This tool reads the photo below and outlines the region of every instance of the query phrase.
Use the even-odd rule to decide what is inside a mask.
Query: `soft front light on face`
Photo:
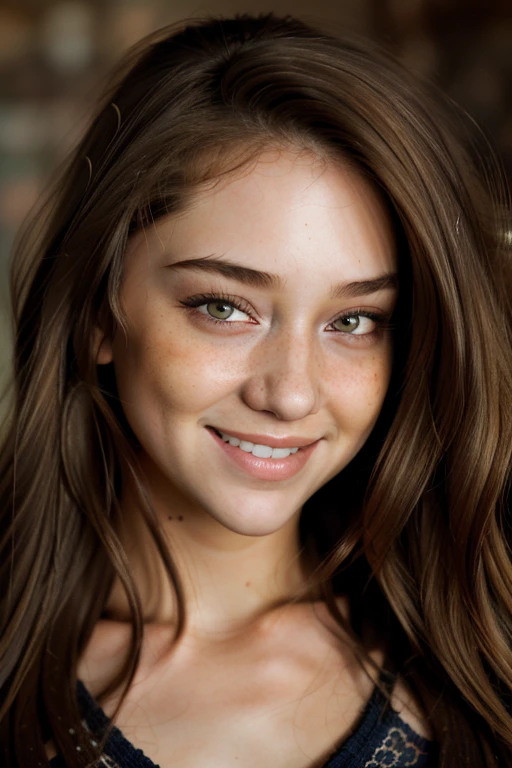
[[[346,323],[334,323],[338,317],[391,313],[396,297],[393,284],[380,277],[396,272],[393,236],[384,208],[368,182],[340,166],[325,168],[320,175],[314,161],[283,152],[201,195],[187,211],[161,219],[131,242],[121,294],[128,321],[128,345],[118,336],[112,346],[118,390],[128,420],[141,446],[140,460],[148,475],[155,478],[153,491],[166,509],[179,497],[186,519],[205,526],[207,521],[243,535],[269,535],[296,520],[305,501],[352,460],[366,440],[380,412],[391,374],[391,334],[372,333],[375,323],[369,319],[360,326],[365,333],[348,337]],[[217,296],[231,303],[237,310],[215,318],[203,310]],[[332,288],[340,284],[358,286],[358,296]],[[189,260],[196,263],[173,270],[172,264]],[[372,292],[362,296],[362,283]],[[214,265],[217,255],[223,266]]]

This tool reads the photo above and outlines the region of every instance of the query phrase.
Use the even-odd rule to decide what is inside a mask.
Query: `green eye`
[[[234,308],[229,304],[223,301],[215,301],[213,302],[209,302],[206,307],[208,314],[217,319],[223,320],[228,318],[234,313]]]
[[[333,322],[333,327],[340,331],[351,333],[359,327],[360,323],[360,317],[356,315],[352,315],[339,318]]]

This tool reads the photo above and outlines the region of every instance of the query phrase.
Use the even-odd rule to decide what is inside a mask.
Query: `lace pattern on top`
[[[122,768],[114,759],[104,752],[93,762],[91,768]],[[91,730],[89,724],[85,718],[81,722],[84,732],[89,738],[90,744],[94,747],[98,746],[94,736],[95,735]],[[60,768],[60,766],[56,766],[56,768]]]
[[[103,754],[99,760],[97,764],[99,768],[102,766],[105,766],[105,768],[120,768],[118,764],[113,761],[108,755]]]
[[[404,729],[399,727],[393,727],[389,732],[382,742],[375,750],[371,758],[364,764],[364,768],[390,768],[390,766],[397,766],[410,767],[422,764],[427,753],[422,749],[415,742],[410,739]]]
[[[376,687],[352,733],[326,763],[322,768],[427,768],[432,766],[436,745],[413,730],[390,705],[386,696]]]

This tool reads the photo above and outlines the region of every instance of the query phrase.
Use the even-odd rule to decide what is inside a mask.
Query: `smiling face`
[[[391,375],[392,339],[386,327],[396,302],[396,263],[393,234],[385,208],[370,184],[348,167],[327,165],[311,155],[268,151],[251,168],[202,193],[184,213],[162,218],[152,227],[134,236],[129,246],[120,297],[127,316],[127,337],[121,332],[101,343],[98,363],[114,361],[119,395],[127,418],[141,445],[140,459],[149,479],[153,499],[191,520],[249,535],[269,534],[296,520],[305,500],[349,463],[368,438],[381,409]]]

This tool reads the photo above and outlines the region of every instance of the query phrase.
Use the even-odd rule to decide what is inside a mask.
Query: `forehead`
[[[180,214],[162,218],[143,237],[150,259],[162,263],[214,255],[233,260],[245,266],[281,274],[286,278],[299,275],[332,278],[334,272],[349,280],[362,279],[396,269],[393,226],[385,205],[373,184],[346,162],[332,163],[311,153],[270,150],[261,154],[254,163],[193,196],[191,204]]]

